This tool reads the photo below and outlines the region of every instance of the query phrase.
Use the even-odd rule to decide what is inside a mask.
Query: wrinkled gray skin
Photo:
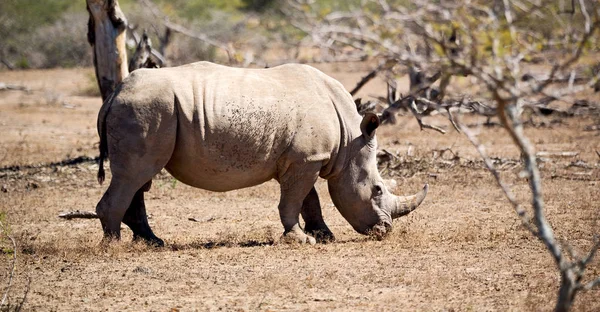
[[[314,185],[318,177],[327,179],[331,196],[336,207],[357,232],[382,236],[391,230],[392,219],[406,214],[415,209],[425,197],[427,186],[416,195],[403,197],[391,194],[385,187],[376,167],[376,143],[375,132],[380,120],[373,114],[367,114],[363,120],[357,112],[352,98],[340,83],[310,66],[293,64],[267,69],[248,69],[232,68],[205,62],[201,62],[179,67],[159,69],[139,69],[127,77],[102,107],[98,119],[98,130],[101,138],[99,182],[104,180],[103,159],[109,156],[112,175],[110,186],[96,207],[106,238],[119,238],[121,221],[132,229],[135,239],[143,239],[152,244],[163,245],[163,241],[155,236],[148,225],[143,195],[150,189],[152,177],[164,168],[183,183],[207,190],[222,192],[257,185],[275,178],[281,185],[279,212],[284,229],[284,240],[314,244],[316,238],[321,241],[334,240],[333,235],[323,220],[320,203]],[[299,214],[305,220],[304,230],[299,226]]]

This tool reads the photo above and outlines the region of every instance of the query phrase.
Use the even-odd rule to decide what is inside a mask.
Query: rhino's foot
[[[326,243],[333,242],[335,241],[335,237],[333,233],[327,228],[321,228],[315,229],[307,228],[306,227],[305,232],[316,239],[316,242],[321,243]]]
[[[112,233],[105,233],[100,243],[100,246],[103,247],[107,247],[111,245],[112,243],[119,242],[120,240],[120,235],[119,235]]]
[[[150,237],[145,237],[138,235],[134,234],[133,239],[134,242],[139,241],[144,241],[148,246],[159,247],[164,247],[164,245],[165,245],[163,240],[153,235]]]
[[[316,240],[313,236],[308,235],[301,231],[295,231],[293,230],[286,233],[284,233],[280,239],[281,242],[291,244],[295,243],[315,245],[316,244]]]

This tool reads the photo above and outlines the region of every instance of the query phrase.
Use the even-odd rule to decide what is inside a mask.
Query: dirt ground
[[[542,244],[523,229],[518,218],[464,136],[455,132],[443,116],[425,117],[426,122],[445,127],[447,134],[421,130],[412,116],[399,116],[398,123],[378,129],[379,146],[397,157],[382,165],[384,176],[397,181],[396,193],[414,193],[427,181],[431,191],[419,210],[394,222],[393,234],[380,242],[356,233],[333,206],[324,180],[317,184],[326,221],[338,239],[334,243],[311,246],[277,244],[282,231],[277,210],[279,191],[276,182],[225,193],[214,193],[189,187],[164,173],[157,176],[146,200],[153,231],[167,242],[166,248],[156,249],[131,242],[131,232],[124,226],[124,240],[105,249],[98,245],[102,235],[99,220],[64,220],[57,217],[62,211],[93,210],[106,187],[96,183],[97,166],[92,159],[97,156],[96,116],[102,101],[86,95],[94,85],[92,69],[0,72],[0,82],[26,85],[31,91],[0,91],[0,218],[17,242],[17,263],[8,301],[13,305],[21,301],[31,279],[23,311],[218,311],[320,311],[324,310],[367,311],[440,310],[444,311],[551,310],[555,302],[559,279],[554,262]],[[600,233],[600,155],[600,131],[586,128],[599,122],[591,117],[564,118],[559,124],[550,117],[535,120],[538,127],[526,126],[526,133],[539,151],[550,153],[540,157],[547,216],[557,236],[582,253],[588,250],[594,233]],[[485,119],[466,115],[463,121],[475,130],[519,199],[527,203],[528,191],[526,179],[520,177],[519,154],[502,128],[477,126]],[[369,70],[365,64],[316,65],[351,88]],[[600,311],[599,289],[577,296],[575,311]],[[0,290],[5,291],[13,253],[9,241],[2,239]],[[363,88],[360,96],[383,95],[386,88],[380,79]],[[600,275],[600,259],[590,265],[588,278]],[[558,157],[552,152],[576,152],[576,156]],[[600,102],[600,97],[591,93],[584,95],[591,101]]]

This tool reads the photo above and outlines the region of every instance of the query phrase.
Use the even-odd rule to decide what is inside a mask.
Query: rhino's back
[[[339,141],[339,126],[335,109],[332,104],[331,92],[323,80],[329,77],[308,66],[300,65],[285,65],[270,69],[247,69],[233,68],[203,62],[162,70],[172,86],[178,119],[177,141],[175,149],[167,168],[175,177],[187,184],[215,191],[226,191],[256,185],[276,177],[280,169],[293,161],[322,161],[326,163]]]

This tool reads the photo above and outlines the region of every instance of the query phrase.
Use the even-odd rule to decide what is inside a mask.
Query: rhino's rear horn
[[[396,204],[390,213],[392,218],[394,219],[408,214],[417,208],[422,202],[425,198],[428,191],[428,184],[425,184],[422,190],[415,195],[407,196],[396,196]]]

